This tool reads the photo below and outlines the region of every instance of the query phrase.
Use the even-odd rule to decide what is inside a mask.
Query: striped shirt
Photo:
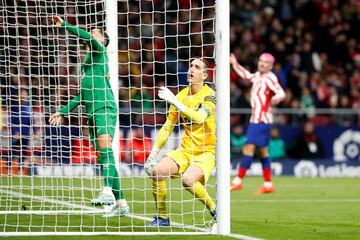
[[[260,72],[251,73],[241,66],[242,65],[237,64],[234,69],[240,77],[251,82],[252,84],[250,102],[251,100],[252,114],[250,120],[251,123],[273,123],[273,117],[271,104],[277,104],[285,98],[285,93],[280,84],[277,77],[273,72],[269,72],[261,75]]]

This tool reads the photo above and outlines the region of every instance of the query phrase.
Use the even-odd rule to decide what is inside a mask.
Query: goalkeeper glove
[[[157,165],[156,157],[159,150],[155,148],[153,148],[144,166],[145,173],[149,176],[151,177],[153,175],[153,171],[154,171]]]
[[[183,112],[187,117],[190,120],[195,123],[202,124],[207,118],[210,114],[206,110],[202,109],[196,110],[189,108],[178,100],[176,97],[168,88],[164,87],[160,87],[160,89],[158,93],[158,95],[161,99],[165,100],[176,107],[179,111]]]
[[[183,103],[181,103],[171,91],[167,88],[162,86],[159,91],[158,94],[159,97],[164,100],[173,105],[180,111],[185,111],[186,107]]]

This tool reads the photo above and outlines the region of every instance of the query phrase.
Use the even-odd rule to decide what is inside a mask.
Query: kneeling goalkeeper
[[[208,75],[209,64],[203,59],[198,58],[192,61],[188,73],[188,80],[189,86],[185,88],[175,96],[170,90],[165,87],[161,87],[158,94],[160,98],[165,100],[171,104],[166,122],[161,129],[157,137],[156,141],[145,165],[145,171],[153,180],[152,190],[156,204],[157,214],[149,226],[169,226],[170,224],[166,202],[167,193],[166,182],[166,178],[181,175],[183,186],[206,206],[212,217],[216,219],[216,207],[214,202],[208,193],[204,186],[208,179],[215,165],[215,146],[216,142],[215,105],[216,102],[215,93],[211,88],[203,84]],[[177,150],[170,151],[158,164],[155,159],[158,152],[165,144],[178,120],[180,115],[184,128],[183,140],[181,145]]]
[[[95,205],[113,205],[115,197],[116,204],[110,212],[103,217],[122,216],[128,215],[130,211],[121,189],[118,171],[116,169],[114,155],[112,148],[112,141],[115,131],[117,115],[117,108],[112,90],[108,78],[108,58],[106,52],[106,47],[109,41],[106,33],[100,29],[93,29],[90,34],[84,30],[66,22],[58,16],[51,16],[50,18],[56,27],[62,27],[71,33],[83,39],[87,40],[90,48],[81,67],[81,73],[82,77],[80,90],[76,96],[65,106],[58,112],[52,115],[49,120],[50,124],[57,126],[61,123],[62,117],[69,113],[80,104],[86,106],[89,131],[92,142],[98,154],[98,159],[104,178],[104,187],[98,197],[91,200]]]

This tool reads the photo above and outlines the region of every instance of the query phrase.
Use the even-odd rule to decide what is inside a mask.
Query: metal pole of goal
[[[230,52],[229,45],[229,1],[216,0],[216,52],[215,56],[216,66],[216,83],[217,105],[216,112],[217,132],[216,130],[217,137],[216,156],[217,168],[216,172],[217,184],[217,234],[224,235],[230,234],[230,163],[230,79],[229,56]]]
[[[118,77],[118,31],[117,4],[117,0],[105,0],[106,18],[106,31],[109,37],[110,42],[107,48],[108,61],[109,67],[109,73],[110,83],[114,96],[117,108],[119,108],[118,98],[119,94]],[[120,135],[119,130],[119,115],[117,115],[117,121],[116,125],[114,138],[112,143],[112,147],[114,152],[115,164],[116,168],[119,173],[120,163],[120,159],[119,139]]]

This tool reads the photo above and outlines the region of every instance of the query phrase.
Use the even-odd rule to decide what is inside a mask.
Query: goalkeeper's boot
[[[111,210],[111,211],[103,215],[103,217],[107,218],[114,217],[121,217],[128,216],[130,213],[130,209],[128,205],[124,206],[115,205]]]
[[[272,193],[276,190],[274,188],[271,184],[271,186],[263,186],[254,193],[257,195]]]
[[[241,190],[243,187],[242,183],[238,184],[237,184],[232,181],[230,184],[230,191]]]
[[[158,216],[155,216],[153,221],[148,224],[148,225],[146,226],[151,227],[170,226],[170,222],[169,218],[162,218]]]
[[[210,214],[215,221],[217,216],[216,209],[212,211],[211,210]]]
[[[113,195],[103,193],[102,191],[97,198],[91,200],[91,202],[95,205],[111,205],[115,203],[115,199]]]

